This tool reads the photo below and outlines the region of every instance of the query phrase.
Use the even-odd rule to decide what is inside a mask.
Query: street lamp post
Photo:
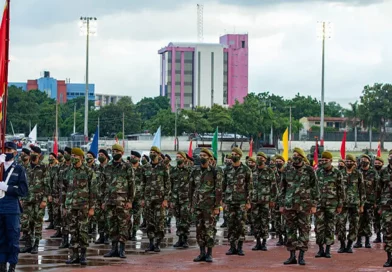
[[[85,78],[86,82],[85,93],[85,110],[84,129],[84,133],[85,137],[88,137],[88,113],[89,105],[88,107],[89,97],[89,88],[88,84],[89,66],[89,39],[90,35],[95,37],[97,33],[97,29],[96,24],[97,18],[95,17],[80,17],[80,34],[84,36],[85,34],[86,36],[86,71]]]

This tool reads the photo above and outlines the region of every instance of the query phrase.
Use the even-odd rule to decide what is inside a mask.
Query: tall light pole
[[[86,36],[86,71],[85,78],[86,82],[85,97],[85,112],[84,129],[84,133],[85,137],[88,137],[88,113],[89,105],[88,107],[89,97],[88,77],[89,73],[89,39],[90,35],[92,36],[96,36],[97,32],[97,18],[95,17],[80,17],[80,34],[84,36],[85,34]]]
[[[321,106],[320,127],[320,142],[323,146],[324,142],[324,90],[325,68],[325,40],[331,38],[332,31],[331,28],[331,23],[329,22],[318,22],[319,27],[318,32],[318,37],[322,39],[322,69],[321,90]]]

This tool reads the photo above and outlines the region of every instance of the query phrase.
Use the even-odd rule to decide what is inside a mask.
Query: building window
[[[316,125],[320,125],[320,121],[316,121],[315,123]]]
[[[228,53],[224,51],[223,71],[223,104],[226,105],[228,104]]]
[[[245,41],[241,41],[242,48],[245,48]]]
[[[211,107],[213,106],[214,102],[214,52],[211,52]]]

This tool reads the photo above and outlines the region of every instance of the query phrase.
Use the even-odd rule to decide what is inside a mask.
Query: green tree
[[[136,109],[134,110],[140,114],[142,122],[143,129],[146,125],[148,120],[152,119],[153,118],[157,115],[160,110],[164,109],[166,110],[171,108],[170,105],[169,100],[167,97],[161,96],[157,96],[159,97],[150,98],[152,97],[146,97],[142,99],[136,104]]]
[[[359,118],[359,108],[358,101],[353,102],[355,103],[349,103],[350,107],[350,109],[346,110],[345,113],[349,120],[351,124],[354,129],[355,146],[353,147],[357,148],[357,130],[360,119]]]

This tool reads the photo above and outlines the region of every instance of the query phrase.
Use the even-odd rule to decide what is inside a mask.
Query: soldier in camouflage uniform
[[[228,219],[227,218],[228,210],[227,212],[227,208],[225,205],[223,208],[223,220],[224,220],[221,226],[219,227],[223,228],[227,228]],[[225,161],[225,165],[224,169],[227,168],[227,167],[232,165],[231,154],[227,154],[226,157]]]
[[[363,205],[365,204],[366,194],[362,173],[355,168],[355,156],[348,154],[345,159],[346,168],[342,170],[343,181],[344,185],[346,198],[343,207],[342,212],[338,215],[337,224],[336,223],[337,228],[338,238],[340,242],[340,247],[337,253],[353,253],[352,248],[353,240],[354,242],[358,232],[359,214],[363,212]],[[349,222],[349,235],[346,234],[346,227],[347,219]],[[347,247],[346,244],[346,240],[348,240]]]
[[[365,248],[371,248],[370,239],[372,235],[372,227],[374,215],[374,209],[376,206],[376,195],[377,185],[379,181],[379,176],[376,170],[370,166],[370,162],[371,160],[369,156],[365,154],[363,154],[360,159],[360,170],[362,173],[365,187],[366,191],[366,199],[363,212],[360,216],[359,223],[359,229],[356,243],[353,248],[362,248],[362,241],[361,237],[365,235]]]
[[[102,149],[98,153],[98,160],[100,163],[98,167],[96,167],[96,177],[97,199],[97,205],[95,205],[99,208],[95,211],[95,220],[98,224],[98,228],[99,238],[95,242],[95,244],[109,244],[109,229],[108,227],[109,221],[107,217],[107,212],[101,208],[104,203],[105,199],[106,183],[104,175],[105,169],[109,162],[110,158],[106,150]]]
[[[124,149],[120,144],[112,145],[113,159],[106,167],[104,173],[105,185],[105,201],[104,208],[109,220],[109,235],[112,242],[112,250],[103,256],[106,257],[115,257],[126,258],[125,253],[125,243],[128,238],[128,230],[130,222],[132,203],[134,199],[135,191],[134,171],[132,166],[122,160]]]
[[[170,174],[171,188],[171,199],[170,204],[172,209],[173,209],[176,220],[176,234],[180,239],[172,246],[177,248],[179,247],[186,248],[189,248],[188,240],[191,216],[190,217],[189,204],[190,203],[189,196],[189,184],[190,168],[185,165],[186,161],[186,154],[183,152],[178,152],[176,156],[176,162],[177,166],[173,168]]]
[[[144,207],[141,206],[141,212],[142,220],[143,220],[139,227],[140,229],[144,229],[146,228],[145,211]],[[147,163],[148,165],[150,162],[149,156],[145,155],[143,155],[142,157],[141,164],[143,168]]]
[[[266,165],[267,158],[266,154],[262,152],[257,152],[257,170],[252,176],[253,183],[252,204],[251,212],[252,216],[254,231],[254,235],[257,241],[255,246],[251,250],[258,250],[267,251],[266,243],[269,234],[270,208],[274,208],[277,195],[277,190],[276,177],[274,171]]]
[[[245,238],[246,230],[246,226],[245,224],[247,215],[246,215],[251,206],[252,193],[253,189],[252,174],[250,169],[240,161],[243,154],[241,149],[236,147],[232,149],[232,158],[233,164],[225,169],[222,183],[223,201],[225,206],[227,206],[228,214],[228,236],[230,244],[230,248],[226,253],[226,255],[230,255],[237,254],[243,257],[244,253],[242,248]]]
[[[140,224],[142,210],[141,205],[141,198],[142,200],[141,191],[141,181],[143,177],[143,168],[140,164],[140,160],[141,156],[140,153],[139,153],[135,151],[131,151],[131,164],[133,169],[135,173],[135,195],[134,200],[132,204],[132,213],[133,219],[130,238],[132,241],[136,241],[136,234]]]
[[[221,172],[210,166],[209,163],[209,159],[213,156],[210,150],[202,147],[200,154],[200,165],[194,168],[190,175],[189,186],[189,197],[191,210],[196,216],[197,221],[196,228],[196,236],[197,242],[200,248],[200,254],[194,260],[194,262],[202,262],[200,261],[212,262],[212,249],[214,246],[214,238],[216,230],[215,228],[216,224],[216,217],[219,213],[219,209],[222,199],[222,179]],[[205,249],[207,246],[207,254]]]
[[[275,207],[271,207],[269,217],[270,215],[270,220],[271,228],[269,229],[269,233],[271,233],[271,238],[274,239],[276,234],[276,226],[275,217],[273,216]],[[275,156],[273,156],[269,158],[267,156],[267,160],[266,163],[269,168],[274,171],[275,174],[276,170],[276,160]]]
[[[248,160],[248,166],[250,169],[252,173],[252,177],[257,177],[257,174],[258,170],[256,164],[256,159],[253,157],[249,157]],[[247,215],[247,225],[250,225],[250,232],[248,232],[248,235],[253,236],[254,236],[254,228],[252,216],[252,212],[249,212]]]
[[[345,161],[343,159],[339,159],[338,162],[338,169],[339,171],[343,171],[346,167]]]
[[[169,205],[167,209],[166,210],[167,214],[166,219],[166,226],[167,228],[171,228],[171,222],[172,218],[174,215],[174,211],[170,202]],[[170,164],[172,160],[170,156],[171,155],[165,154],[164,157],[164,164],[166,165],[169,172],[169,174],[170,176],[172,171],[173,171],[175,167],[171,166],[171,164]]]
[[[60,238],[62,237],[61,228],[61,208],[60,197],[59,195],[61,191],[58,177],[59,173],[59,166],[57,158],[57,155],[53,153],[52,152],[49,156],[48,175],[49,182],[51,189],[51,193],[52,199],[51,203],[53,208],[53,220],[54,228],[56,229],[56,233],[55,234],[50,237],[52,238]]]
[[[275,246],[281,246],[286,244],[285,241],[287,241],[286,228],[285,220],[283,215],[282,214],[279,210],[279,201],[276,201],[274,209],[272,214],[275,218],[275,223],[276,233],[278,237],[278,241]],[[278,196],[280,192],[281,182],[281,177],[283,173],[284,169],[285,159],[280,155],[276,155],[275,157],[276,169],[275,174],[277,186],[277,196]]]
[[[52,201],[49,201],[47,204],[47,208],[49,217],[48,218],[45,222],[50,222],[48,226],[44,229],[48,230],[51,229],[55,229],[54,218],[54,209]],[[50,172],[51,174],[50,168],[51,170],[50,161],[48,165],[47,164],[48,170],[47,168],[48,174],[48,178],[51,190],[50,192],[50,196],[54,195],[53,194],[53,179],[50,179]],[[53,153],[51,153],[50,152],[48,161],[51,159],[57,160],[57,155]],[[43,160],[39,160],[42,162],[43,164]],[[54,172],[53,170],[52,173]]]
[[[168,206],[168,202],[171,194],[171,187],[169,174],[166,166],[163,162],[159,160],[161,152],[159,148],[155,146],[153,146],[150,151],[151,164],[148,164],[144,166],[143,178],[141,183],[142,207],[145,207],[145,212],[147,228],[147,235],[149,239],[149,246],[145,251],[151,251],[160,252],[160,243],[164,237],[165,217],[165,210]]]
[[[385,235],[383,236],[385,244],[384,250],[386,251],[387,255],[387,260],[383,266],[386,267],[392,267],[392,181],[391,183],[392,176],[392,150],[390,150],[388,160],[388,166],[381,170],[383,174],[383,178],[381,178],[378,187],[378,198],[379,202],[377,203],[379,207],[378,213],[381,214],[382,229]],[[388,177],[388,179],[385,178]]]
[[[63,238],[61,243],[59,247],[60,249],[69,247],[69,222],[66,211],[65,204],[66,196],[68,187],[67,172],[71,169],[72,165],[71,160],[71,155],[72,149],[69,147],[65,147],[64,152],[64,162],[60,163],[59,168],[59,176],[58,181],[60,185],[60,189],[59,200],[61,207],[62,212],[61,221],[62,232]]]
[[[383,170],[384,161],[381,157],[376,157],[374,161],[374,168],[377,172],[379,175],[379,182],[380,184],[384,184],[389,181],[389,175],[388,171]],[[372,242],[375,243],[380,243],[382,242],[381,235],[382,230],[381,227],[381,216],[378,212],[379,208],[380,207],[376,206],[374,210],[374,221],[373,228],[374,226],[374,231],[376,234],[376,239]],[[381,187],[378,183],[376,187],[377,188],[376,201],[377,204],[380,202],[381,192],[380,193]]]
[[[65,206],[67,216],[69,220],[69,230],[71,235],[71,239],[69,248],[72,249],[72,254],[65,264],[75,264],[79,263],[82,265],[87,265],[86,254],[88,244],[88,220],[94,216],[94,212],[96,201],[96,188],[94,188],[93,179],[94,171],[84,163],[84,152],[79,148],[72,148],[72,168],[67,173],[67,177],[68,185]],[[81,252],[79,257],[79,247]]]
[[[20,156],[21,164],[20,164],[24,169],[26,173],[30,165],[30,150],[26,148],[23,148]],[[20,216],[21,224],[21,230],[23,231],[23,235],[20,239],[20,241],[26,241],[27,236],[27,232],[29,219],[29,215],[25,213],[21,213],[21,218]],[[26,198],[27,197],[25,197],[21,198],[22,203]]]
[[[23,205],[24,213],[28,215],[28,223],[22,231],[27,233],[25,247],[20,250],[21,253],[26,253],[37,254],[39,242],[42,237],[42,228],[45,209],[49,196],[50,189],[47,174],[47,167],[39,161],[39,157],[41,154],[41,149],[36,146],[31,146],[30,165],[27,169],[28,191],[28,196],[23,201]]]
[[[280,198],[280,210],[284,215],[286,219],[288,241],[287,242],[287,248],[290,253],[290,257],[284,263],[285,265],[297,263],[296,254],[296,250],[300,250],[298,262],[301,265],[305,265],[304,254],[308,249],[309,235],[311,226],[310,215],[316,212],[319,196],[319,189],[316,175],[312,167],[305,165],[305,160],[306,156],[303,150],[299,148],[294,148],[293,159],[292,166],[287,166],[282,176]],[[299,236],[296,235],[298,231]]]
[[[316,242],[319,246],[319,250],[315,257],[318,258],[322,257],[331,258],[330,248],[334,241],[334,230],[336,222],[336,214],[341,213],[345,197],[345,191],[341,172],[332,166],[332,154],[325,150],[320,161],[321,167],[317,172],[317,174],[320,192],[320,197],[317,208],[315,229],[316,235]],[[326,247],[324,252],[324,243]]]
[[[94,152],[90,151],[88,151],[86,155],[86,162],[87,166],[91,168],[94,172],[95,171],[97,166],[95,162],[96,156]]]

